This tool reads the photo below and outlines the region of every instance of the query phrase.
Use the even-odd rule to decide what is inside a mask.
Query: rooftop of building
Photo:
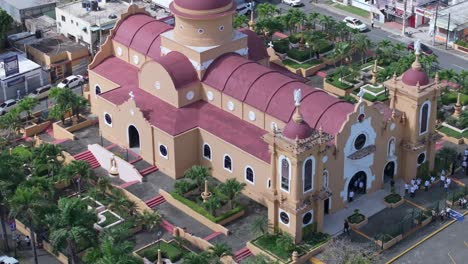
[[[16,8],[21,10],[22,9],[36,8],[43,5],[54,4],[58,3],[57,2],[57,0],[3,0],[3,1]]]
[[[457,31],[462,30],[468,27],[468,0],[460,3],[453,5],[441,10],[439,10],[437,20],[437,26],[442,28],[447,29],[448,25],[448,19],[450,13],[450,31],[457,30]]]
[[[75,2],[70,3],[59,6],[58,8],[93,25],[101,26],[115,23],[122,13],[126,13],[130,4],[130,0],[126,1],[120,0],[114,0],[112,1],[109,0],[105,1],[97,2],[100,10],[96,11],[89,11],[83,7],[81,1]],[[151,3],[148,3],[141,0],[134,0],[132,3],[140,7],[144,7],[147,12],[149,12],[152,17],[160,18],[161,17],[167,16],[167,13],[163,14],[162,11],[155,11],[151,9]],[[116,18],[111,18],[114,14]]]
[[[37,38],[35,35],[28,32],[22,32],[9,37],[9,40],[11,40],[15,46],[20,47],[26,45],[30,46],[46,54],[52,55],[53,54],[58,54],[67,51],[71,52],[87,48],[61,35],[54,32],[48,32],[44,34],[41,38]]]
[[[26,58],[25,54],[23,53],[12,51],[7,51],[9,52],[1,53],[0,56],[0,62],[3,62],[4,59],[12,56],[17,55],[18,59],[19,73],[14,74],[7,77],[4,70],[3,66],[3,64],[1,69],[0,70],[0,80],[4,81],[2,80],[13,78],[21,74],[41,67],[40,65]]]

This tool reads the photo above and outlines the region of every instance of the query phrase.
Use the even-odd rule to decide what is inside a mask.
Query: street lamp
[[[308,50],[309,48],[309,60],[311,60],[311,51],[309,42],[306,42],[305,45]]]

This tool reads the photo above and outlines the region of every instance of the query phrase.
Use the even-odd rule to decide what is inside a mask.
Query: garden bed
[[[348,221],[350,226],[354,229],[358,229],[367,224],[368,222],[368,220],[366,216],[357,212],[356,212],[346,218]]]
[[[443,105],[447,105],[454,104],[457,102],[458,96],[458,92],[452,91],[447,91],[442,94],[441,99]],[[461,94],[461,105],[468,105],[468,95],[466,94]]]
[[[384,250],[389,248],[396,244],[403,239],[403,238],[402,234],[396,235],[398,236],[393,237],[388,234],[387,234],[383,236],[382,240],[374,240],[374,242]]]
[[[94,225],[95,229],[99,230],[99,231],[106,228],[117,225],[123,222],[123,218],[122,218],[115,213],[109,210],[105,210],[99,213],[98,212],[98,217],[99,221]]]
[[[282,247],[278,246],[276,242],[277,240],[280,236],[279,235],[269,234],[264,234],[250,243],[257,247],[261,250],[264,251],[269,254],[282,261],[287,262],[291,259],[291,255],[294,250],[290,251],[286,250]],[[297,251],[299,256],[304,254],[305,252],[303,248],[297,247],[296,250]]]
[[[450,137],[454,138],[458,140],[458,144],[463,144],[463,138],[468,138],[468,130],[467,130],[462,133],[461,133],[450,128],[446,126],[443,126],[439,128],[438,131],[444,134],[448,137]]]
[[[401,195],[394,193],[393,193],[384,197],[384,202],[388,208],[395,208],[404,203],[404,201],[401,196]]]
[[[94,210],[98,213],[99,213],[105,210],[106,207],[101,203],[89,196],[87,196],[82,199],[86,204],[90,210]]]
[[[164,240],[160,240],[135,251],[136,255],[142,258],[145,258],[153,263],[157,260],[158,249],[160,249],[162,257],[168,259],[173,263],[179,261],[187,253],[191,251],[182,246],[180,246],[173,240],[168,242]]]

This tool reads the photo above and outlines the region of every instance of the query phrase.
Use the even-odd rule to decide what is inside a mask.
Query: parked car
[[[4,255],[5,256],[0,256],[0,263],[9,264],[19,264],[19,261],[16,259],[15,258]]]
[[[432,49],[431,49],[427,46],[421,43],[420,45],[421,49],[420,52],[424,55],[435,55]],[[412,42],[407,45],[407,50],[412,51],[414,51],[414,42]]]
[[[18,101],[14,99],[11,99],[7,100],[1,104],[0,105],[0,115],[4,115],[5,114],[9,111],[15,107],[16,107]]]
[[[301,1],[302,0],[282,0],[283,3],[289,5],[293,7],[297,6],[301,6],[303,5]]]
[[[73,88],[77,86],[82,85],[84,82],[83,76],[79,75],[72,75],[67,77],[63,80],[56,86],[59,88]]]
[[[48,97],[51,86],[49,85],[50,86],[41,87],[36,89],[31,93],[27,96],[30,97],[35,98],[39,100],[41,100]]]
[[[248,2],[245,0],[236,0],[236,6],[237,4],[236,10],[238,15],[250,15],[252,11],[254,8],[254,3],[252,2]]]
[[[351,17],[345,17],[343,20],[343,22],[345,22],[347,26],[353,29],[356,29],[362,32],[367,30],[367,26],[363,22],[358,19]]]

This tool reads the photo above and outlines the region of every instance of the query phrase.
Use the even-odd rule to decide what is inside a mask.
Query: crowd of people
[[[435,176],[431,176],[430,179],[427,179],[423,182],[424,181],[420,178],[414,178],[409,182],[411,183],[405,183],[405,194],[410,194],[410,198],[414,198],[418,190],[422,190],[424,187],[424,191],[427,192],[431,186],[435,183],[436,179]],[[447,193],[451,183],[451,179],[450,178],[446,176],[445,170],[441,170],[440,181],[440,187],[444,187],[444,188]]]
[[[459,155],[459,159],[461,159],[461,165],[465,173],[465,175],[468,175],[468,148],[464,150],[463,157],[462,157],[460,153]]]

